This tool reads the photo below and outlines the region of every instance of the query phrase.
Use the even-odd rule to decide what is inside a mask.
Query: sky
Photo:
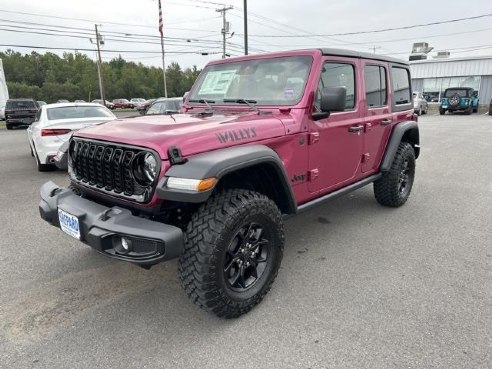
[[[469,3],[458,0],[413,1],[379,0],[368,1],[356,0],[325,1],[321,0],[248,0],[249,54],[314,47],[336,47],[376,53],[407,59],[413,42],[428,42],[434,49],[430,54],[448,49],[453,57],[492,55],[492,16],[450,23],[400,30],[372,33],[370,31],[429,23],[492,14],[492,2],[488,0],[475,0]],[[0,52],[9,48],[24,53],[31,53],[32,46],[59,48],[59,50],[36,49],[40,54],[49,51],[59,54],[77,49],[93,58],[97,57],[90,39],[94,37],[94,24],[98,24],[105,41],[102,51],[103,60],[107,61],[120,54],[123,58],[146,65],[162,66],[158,27],[158,0],[42,0],[0,0]],[[183,67],[196,66],[201,69],[208,61],[222,58],[222,15],[215,10],[225,5],[234,7],[226,12],[226,18],[230,25],[230,32],[227,36],[227,53],[234,57],[244,53],[243,6],[245,0],[212,1],[188,0],[163,0],[162,4],[164,21],[166,64],[177,62]],[[29,47],[11,47],[3,45],[21,45]],[[351,31],[359,34],[345,35]]]

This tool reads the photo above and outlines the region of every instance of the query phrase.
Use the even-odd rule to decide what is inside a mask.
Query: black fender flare
[[[406,121],[396,125],[392,132],[382,161],[380,170],[383,172],[388,171],[391,167],[391,165],[398,149],[399,144],[403,141],[408,142],[413,146],[415,153],[415,157],[418,158],[420,153],[419,129],[417,122],[413,121]]]
[[[283,163],[275,151],[264,145],[242,145],[239,146],[216,150],[189,157],[185,163],[171,166],[157,185],[157,196],[162,199],[181,202],[198,203],[205,202],[211,195],[214,189],[213,188],[207,191],[199,192],[184,190],[180,190],[167,188],[166,183],[168,177],[173,177],[195,179],[204,179],[213,177],[217,178],[219,184],[221,178],[232,172],[260,164],[268,164],[274,172],[282,193],[282,198],[285,203],[281,207],[284,213],[291,214],[295,213],[297,208],[292,189],[286,172]]]

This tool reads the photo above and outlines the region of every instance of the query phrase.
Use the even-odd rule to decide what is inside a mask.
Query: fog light
[[[127,251],[130,249],[131,245],[131,241],[127,239],[124,237],[122,237],[121,240],[121,244],[124,250]]]

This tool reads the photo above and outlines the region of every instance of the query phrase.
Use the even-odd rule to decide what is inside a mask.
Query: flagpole
[[[159,14],[159,28],[161,45],[162,61],[163,75],[164,95],[166,99],[168,97],[167,88],[166,75],[165,54],[164,44],[163,31],[163,21],[161,4],[161,0],[158,0]]]

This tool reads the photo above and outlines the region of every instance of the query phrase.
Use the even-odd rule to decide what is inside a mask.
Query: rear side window
[[[317,93],[315,99],[315,106],[319,111],[320,101],[320,92],[323,87],[344,87],[346,90],[346,110],[354,109],[355,105],[355,70],[353,64],[344,63],[326,62],[323,67]]]
[[[387,104],[387,81],[386,70],[383,66],[368,65],[364,67],[365,78],[366,105],[369,107],[374,107],[383,106]]]
[[[410,81],[410,76],[408,70],[404,68],[398,67],[392,67],[392,77],[393,97],[395,106],[407,104],[411,102]]]

